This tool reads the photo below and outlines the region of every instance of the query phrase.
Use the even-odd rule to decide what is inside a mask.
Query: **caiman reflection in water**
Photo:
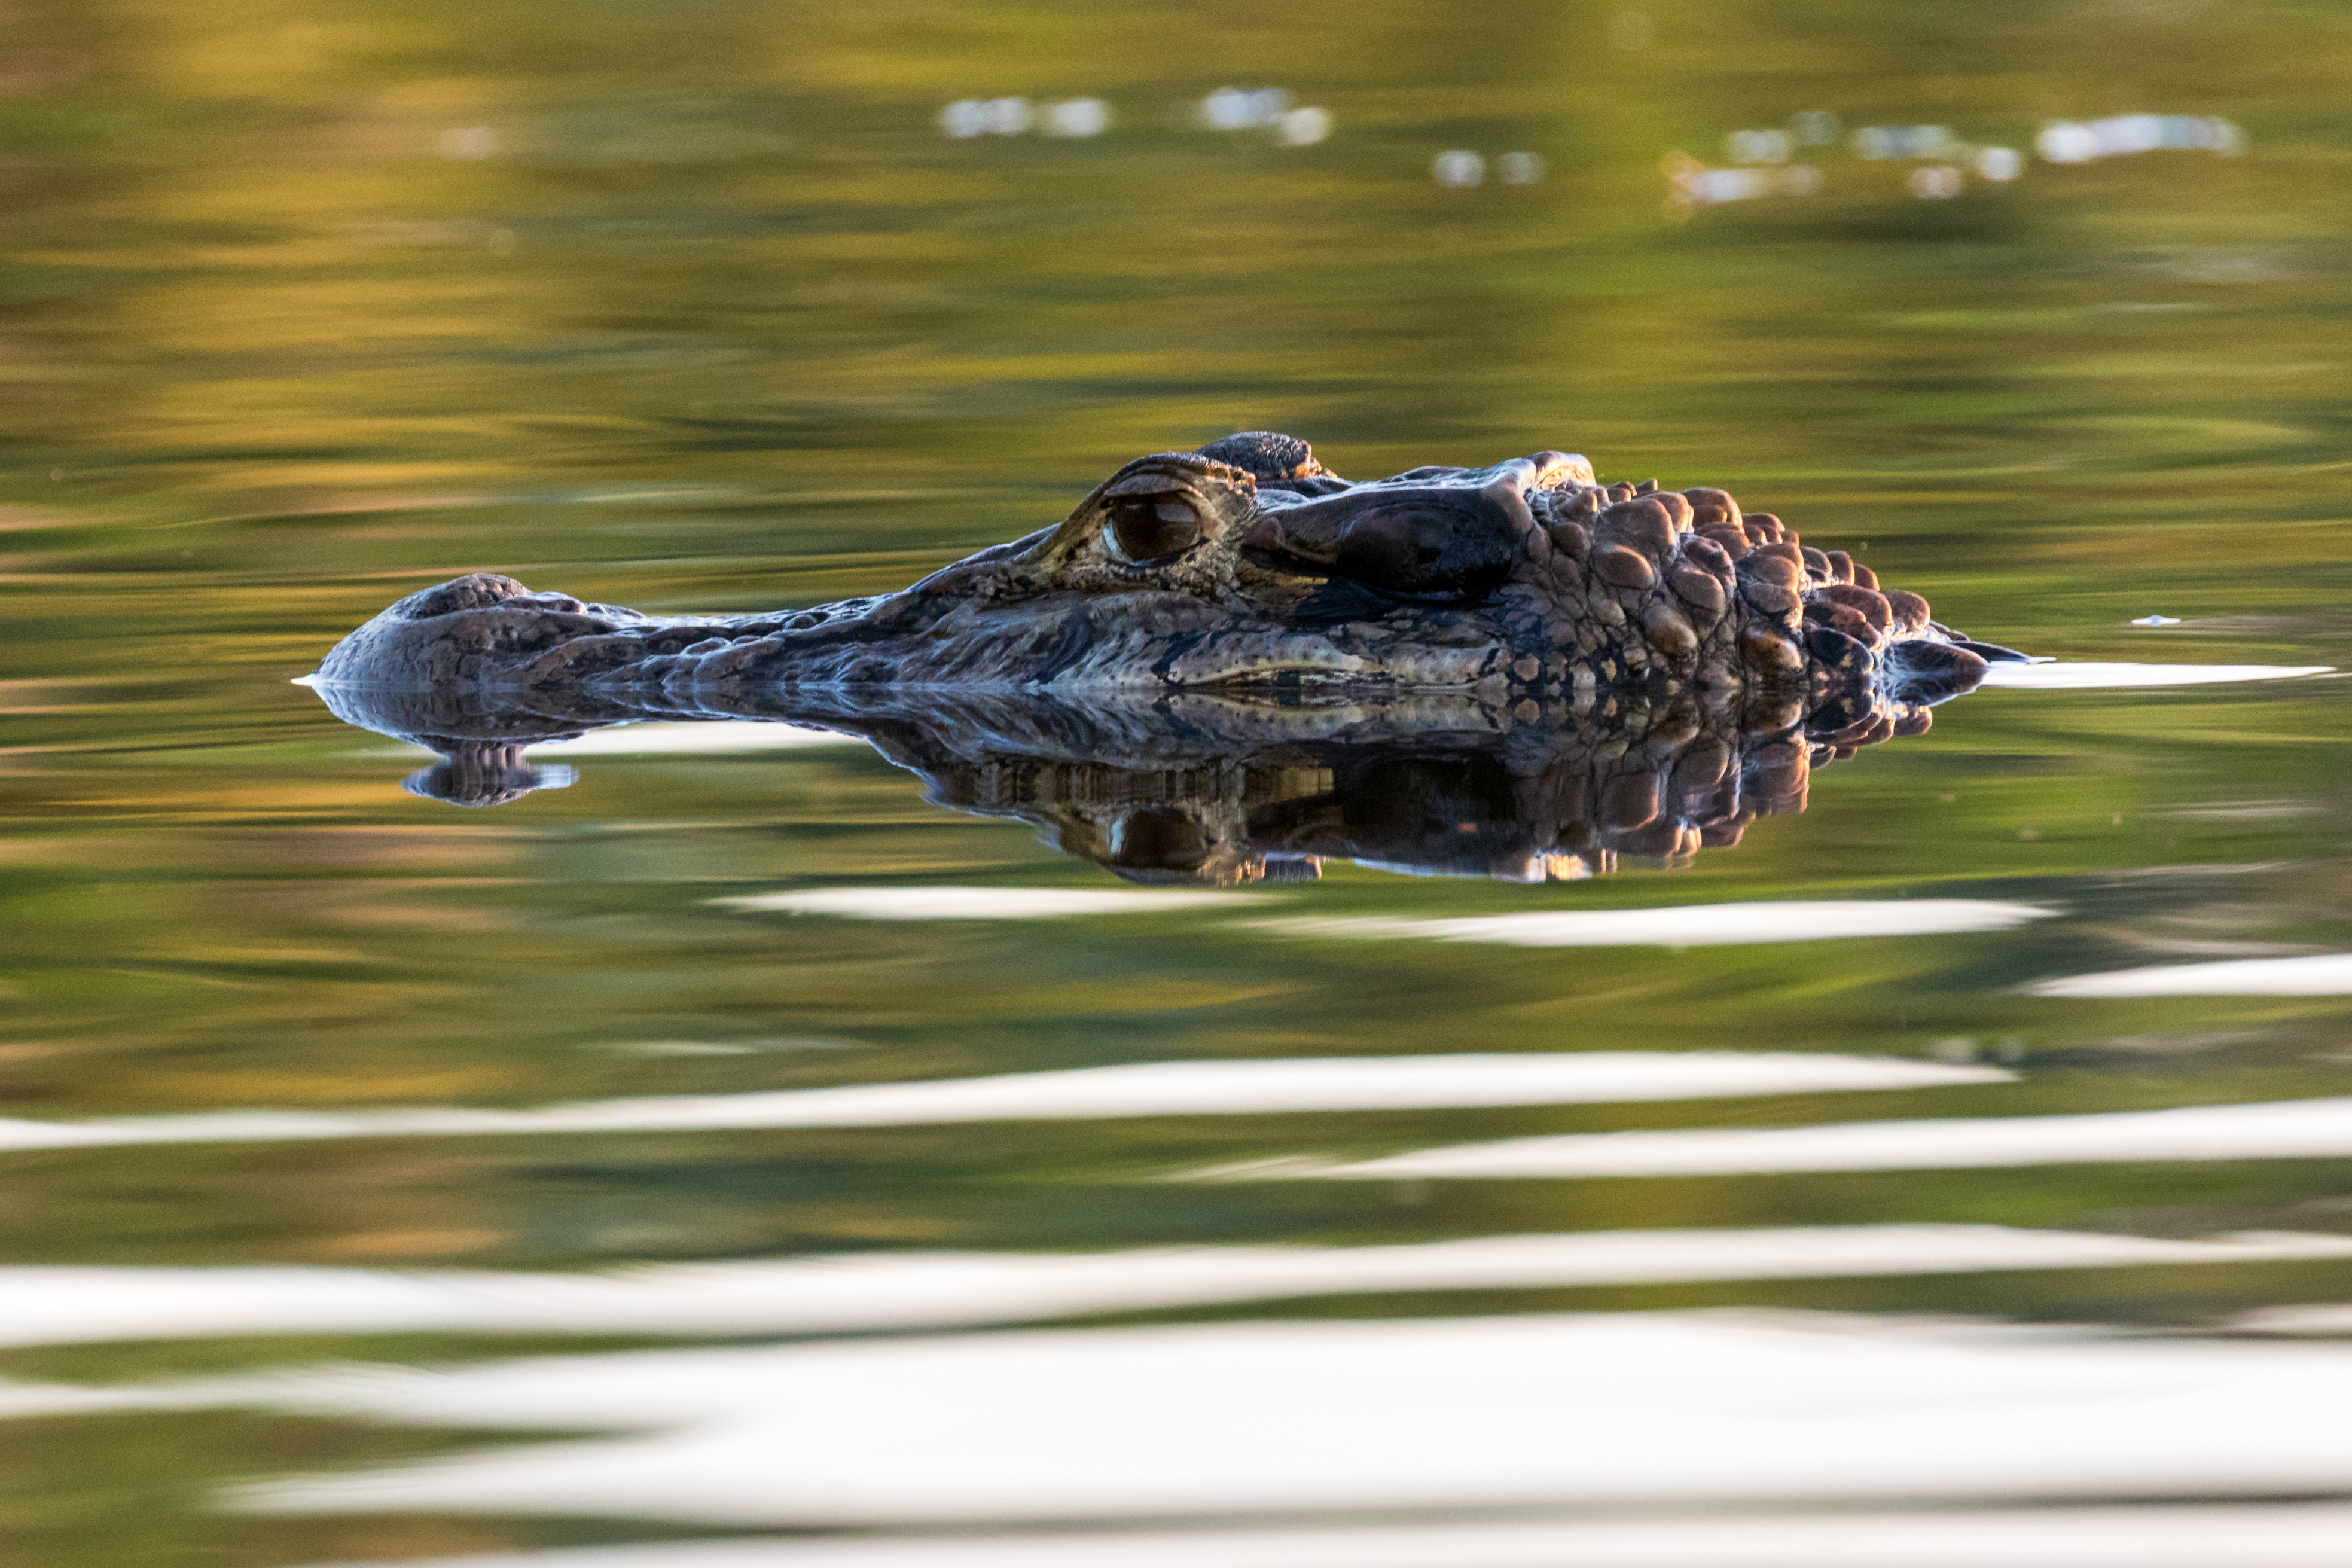
[[[1812,764],[1927,726],[1931,705],[1975,687],[1993,649],[1932,621],[1926,603],[1713,490],[1597,485],[1582,459],[1549,451],[1486,469],[1423,468],[1368,485],[1330,476],[1294,437],[1255,433],[1127,465],[1056,527],[966,559],[898,594],[765,616],[660,617],[530,591],[505,577],[466,577],[404,599],[337,646],[314,681],[340,716],[444,752],[409,787],[457,804],[497,805],[549,782],[520,749],[604,724],[645,718],[779,718],[855,732],[928,780],[939,804],[1039,822],[1056,844],[1134,879],[1222,883],[1307,875],[1332,856],[1407,869],[1533,879],[1607,869],[1621,853],[1672,863],[1735,840],[1756,816],[1801,809]]]
[[[1538,880],[1611,871],[1621,854],[1667,866],[1685,863],[1701,848],[1731,846],[1758,816],[1804,810],[1811,768],[1894,735],[1926,728],[1924,709],[1831,713],[1841,728],[1822,733],[1799,721],[1760,732],[1686,697],[1657,706],[1617,704],[1561,724],[1520,719],[1467,698],[1390,696],[1359,707],[1302,706],[1214,693],[1102,699],[1080,704],[1051,693],[964,694],[880,689],[855,704],[804,691],[774,691],[734,704],[732,716],[815,724],[865,737],[889,760],[923,776],[934,804],[1035,823],[1050,843],[1135,881],[1223,885],[1313,877],[1329,857],[1423,873]],[[398,693],[381,689],[321,687],[321,694],[341,718],[442,752],[445,760],[405,781],[411,792],[466,805],[500,805],[562,779],[527,758],[524,748],[631,718],[685,718],[677,709],[623,710],[607,700],[569,709],[552,694]]]

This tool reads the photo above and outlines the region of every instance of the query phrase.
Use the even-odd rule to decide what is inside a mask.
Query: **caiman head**
[[[1350,700],[1374,689],[1465,693],[1529,723],[1584,713],[1631,690],[1715,692],[1775,712],[1894,728],[1927,704],[1973,687],[1985,666],[1975,646],[1930,620],[1923,599],[1878,588],[1867,567],[1801,544],[1769,514],[1746,514],[1721,490],[1599,485],[1584,459],[1550,450],[1478,469],[1428,468],[1355,485],[1324,470],[1303,440],[1256,431],[1128,463],[1055,527],[967,558],[897,594],[772,616],[667,619],[529,591],[509,579],[478,574],[406,598],[337,647],[319,675],[328,684],[726,690],[754,687],[935,687],[971,689],[1246,689],[1288,700]]]
[[[1425,468],[1381,483],[1350,485],[1321,469],[1304,442],[1262,433],[1222,440],[1197,453],[1161,453],[1129,463],[1081,502],[1060,526],[948,568],[900,595],[923,627],[922,666],[943,682],[1304,689],[1373,684],[1420,689],[1507,689],[1515,659],[1549,652],[1539,560],[1549,553],[1528,497],[1591,478],[1582,460],[1548,452],[1480,470]]]

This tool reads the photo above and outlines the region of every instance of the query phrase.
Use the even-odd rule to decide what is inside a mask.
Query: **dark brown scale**
[[[1813,546],[1801,546],[1801,558],[1810,574],[1823,582],[1836,581],[1836,575],[1826,552]]]
[[[1866,642],[1874,640],[1874,629],[1860,612],[1845,605],[1824,601],[1807,604],[1806,617],[1809,623],[1828,626],[1848,637]]]
[[[1743,528],[1736,524],[1717,524],[1701,527],[1698,531],[1699,538],[1713,544],[1725,554],[1727,560],[1736,562],[1745,557],[1752,548]]]
[[[1856,579],[1856,568],[1850,554],[1843,551],[1828,551],[1825,554],[1831,578],[1840,584],[1853,584]]]
[[[1666,509],[1652,498],[1644,498],[1609,507],[1594,523],[1598,536],[1654,555],[1663,555],[1672,550],[1676,534]]]
[[[1688,529],[1693,521],[1693,510],[1686,498],[1679,492],[1668,490],[1658,490],[1650,498],[1664,508],[1671,524],[1678,533]]]
[[[1720,616],[1727,602],[1723,584],[1714,575],[1689,564],[1675,567],[1669,574],[1669,584],[1675,595],[1711,620]]]
[[[1797,563],[1778,555],[1758,551],[1742,563],[1738,570],[1742,578],[1748,582],[1763,583],[1794,590],[1800,584],[1803,576]]]
[[[1865,742],[1877,723],[1877,715],[1874,712],[1863,714],[1827,737],[1827,742],[1833,746],[1854,747]]]
[[[1861,641],[1838,629],[1824,626],[1811,626],[1806,631],[1806,649],[1825,668],[1847,676],[1858,676],[1872,668],[1873,658],[1868,647]]]
[[[1617,840],[1617,849],[1622,853],[1662,859],[1672,859],[1681,847],[1681,831],[1678,825],[1667,820],[1657,820],[1623,834]]]
[[[1614,586],[1630,589],[1645,589],[1654,582],[1655,573],[1649,560],[1640,553],[1620,543],[1598,546],[1591,556],[1593,568],[1601,580]]]
[[[1798,608],[1800,601],[1795,591],[1789,587],[1759,579],[1750,581],[1743,585],[1742,595],[1749,605],[1769,615],[1785,615]]]
[[[1736,814],[1738,807],[1737,779],[1722,778],[1702,783],[1685,781],[1677,767],[1676,778],[1683,815],[1694,827],[1701,829],[1729,819]]]
[[[1658,481],[1654,478],[1635,483],[1634,491],[1637,496],[1649,496],[1658,489]]]
[[[1682,493],[1692,509],[1695,524],[1701,527],[1717,524],[1727,524],[1736,528],[1742,522],[1742,514],[1738,503],[1728,493],[1718,489],[1701,487],[1685,489]]]
[[[1761,745],[1753,755],[1750,775],[1756,795],[1765,803],[1792,801],[1802,796],[1809,783],[1810,755],[1806,747],[1796,740],[1784,740]]]
[[[1696,650],[1696,635],[1688,619],[1669,600],[1658,599],[1645,606],[1641,616],[1644,637],[1661,654],[1676,660],[1689,658]]]
[[[1620,481],[1606,488],[1607,500],[1612,504],[1623,502],[1632,500],[1635,492],[1632,485]]]
[[[1713,538],[1700,536],[1685,540],[1682,549],[1686,559],[1702,569],[1719,576],[1727,576],[1734,571],[1732,559],[1720,542]]]
[[[1927,602],[1918,595],[1900,589],[1878,590],[1889,606],[1891,616],[1907,631],[1925,631],[1932,616]]]
[[[1618,777],[1602,788],[1598,815],[1601,826],[1621,833],[1644,826],[1658,816],[1660,805],[1656,776],[1645,773]]]
[[[1887,597],[1875,590],[1845,584],[1832,584],[1817,591],[1817,597],[1853,610],[1876,632],[1885,632],[1893,625],[1893,612]]]
[[[1313,457],[1309,444],[1297,437],[1274,432],[1250,430],[1222,438],[1198,449],[1200,456],[1248,471],[1262,483],[1317,476],[1325,472]]]
[[[1590,536],[1585,527],[1576,522],[1564,521],[1552,524],[1547,532],[1556,549],[1572,557],[1581,558],[1587,554],[1591,545]]]
[[[1699,740],[1685,750],[1675,760],[1673,770],[1677,783],[1685,792],[1710,786],[1721,779],[1728,770],[1731,760],[1730,748],[1719,739],[1709,737]]]
[[[1858,562],[1853,563],[1853,581],[1857,585],[1872,589],[1878,589],[1880,585],[1875,573],[1868,566]]]
[[[1765,671],[1787,671],[1802,668],[1803,655],[1793,642],[1760,626],[1751,626],[1741,632],[1741,653],[1751,666]]]

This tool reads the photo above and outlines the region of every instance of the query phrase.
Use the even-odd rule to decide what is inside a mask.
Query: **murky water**
[[[2352,825],[2345,336],[2352,28],[2333,11],[2183,5],[1971,12],[1964,28],[1896,7],[1222,11],[275,5],[25,7],[0,45],[0,563],[7,588],[0,853],[0,1535],[11,1564],[516,1561],[619,1568],[816,1565],[2322,1564],[2352,1541]],[[341,722],[293,678],[392,598],[474,568],[662,612],[803,605],[881,589],[1051,521],[1125,458],[1259,426],[1296,430],[1351,477],[1569,447],[1612,477],[1727,486],[1992,639],[2057,658],[1940,709],[1933,730],[1817,769],[1802,799],[1674,868],[1545,882],[1402,870],[1557,871],[1499,838],[1448,860],[1422,810],[1340,814],[1313,879],[1223,889],[1120,880],[1113,836],[788,725],[633,725],[531,751],[532,792],[477,811],[402,790],[431,755]],[[1326,758],[1185,787],[1246,805],[1453,786]]]

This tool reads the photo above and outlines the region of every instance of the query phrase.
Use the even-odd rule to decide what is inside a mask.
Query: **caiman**
[[[699,697],[784,688],[1161,692],[1245,688],[1292,701],[1357,700],[1368,690],[1463,693],[1522,722],[1563,721],[1637,692],[1694,691],[1713,706],[1738,705],[1753,731],[1795,725],[1852,743],[1924,727],[1928,705],[1977,685],[1990,650],[1936,623],[1919,595],[1885,587],[1849,554],[1806,546],[1773,515],[1746,511],[1724,490],[1599,483],[1586,459],[1550,450],[1476,469],[1422,467],[1387,479],[1353,484],[1326,470],[1297,437],[1253,431],[1127,463],[1058,525],[965,558],[898,593],[770,614],[664,617],[531,590],[506,576],[475,574],[405,597],[341,641],[314,678],[320,686],[641,692],[690,710]]]

